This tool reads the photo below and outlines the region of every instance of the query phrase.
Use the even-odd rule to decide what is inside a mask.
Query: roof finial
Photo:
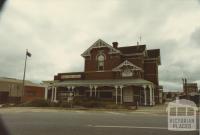
[[[138,47],[139,43],[137,40],[137,45]]]
[[[138,42],[137,40],[137,45],[140,45],[142,40],[142,37],[140,33],[139,40]]]
[[[139,39],[140,45],[142,41],[142,36],[140,34]]]

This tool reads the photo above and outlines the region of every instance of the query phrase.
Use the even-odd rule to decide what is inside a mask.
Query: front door
[[[133,90],[129,87],[125,88],[124,87],[123,94],[123,101],[127,103],[133,102]]]

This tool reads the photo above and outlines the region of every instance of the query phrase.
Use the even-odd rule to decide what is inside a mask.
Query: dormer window
[[[97,56],[98,68],[98,70],[104,70],[104,66],[105,56],[102,54],[101,54]]]

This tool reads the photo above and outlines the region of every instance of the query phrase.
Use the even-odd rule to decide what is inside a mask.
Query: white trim
[[[54,87],[54,91],[55,89],[54,94],[54,102],[57,102],[57,87]]]
[[[79,87],[77,86],[84,86],[89,87],[90,85],[107,86],[114,86],[118,84],[118,85],[129,86],[133,85],[137,86],[144,85],[152,85],[153,83],[149,81],[141,79],[109,79],[105,80],[69,80],[58,82],[55,84],[53,85],[57,86],[61,86],[59,87],[66,86],[71,86],[71,85]]]
[[[120,90],[120,104],[123,104],[123,87],[125,86],[121,85],[119,86]]]
[[[96,61],[98,61],[98,57],[101,55],[103,55],[104,57],[104,62],[106,59],[106,55],[103,53],[105,52],[98,52],[96,56]]]
[[[54,87],[51,87],[52,92],[51,95],[51,100],[53,103],[54,97]]]
[[[155,104],[155,89],[153,87],[152,92],[152,99],[153,101],[152,100],[154,106]]]
[[[85,51],[81,54],[81,56],[86,57],[86,56],[90,56],[91,55],[90,52],[92,49],[97,48],[101,48],[106,47],[110,49],[110,50],[109,54],[118,53],[120,53],[120,51],[114,48],[110,45],[104,41],[100,39],[98,40],[91,46]]]
[[[48,87],[46,85],[45,90],[45,96],[44,97],[46,101],[48,98]]]
[[[147,103],[147,96],[146,85],[143,85],[144,91],[144,104],[146,107]]]
[[[117,105],[118,103],[118,86],[115,85],[115,90],[116,94],[115,95],[116,99],[115,100]]]
[[[153,86],[149,85],[150,95],[150,106],[153,106],[153,96],[152,87]]]
[[[126,60],[112,70],[113,71],[121,71],[121,69],[120,68],[124,66],[130,66],[133,68],[131,70],[137,71],[135,70],[143,71],[142,68],[139,67],[130,62],[131,61]]]

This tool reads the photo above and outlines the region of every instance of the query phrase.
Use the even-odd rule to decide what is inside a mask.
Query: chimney
[[[117,49],[118,47],[118,42],[113,42],[112,45],[113,43],[113,47]]]

